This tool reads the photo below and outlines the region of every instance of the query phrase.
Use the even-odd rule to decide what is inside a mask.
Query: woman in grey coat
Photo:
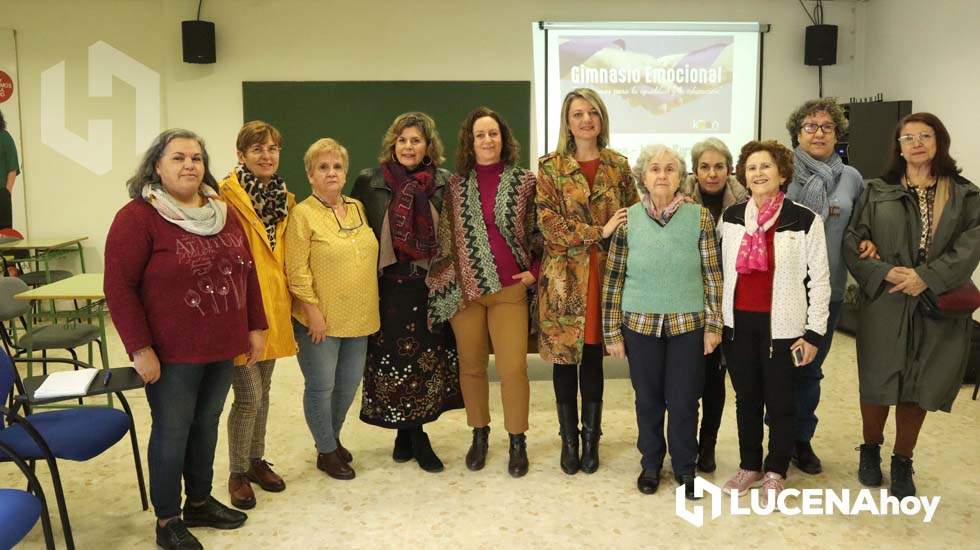
[[[891,464],[891,493],[899,498],[915,494],[912,466],[913,450],[927,411],[949,411],[962,383],[968,356],[970,312],[944,313],[927,308],[940,295],[968,283],[980,260],[980,189],[960,175],[956,163],[949,155],[950,137],[943,123],[931,113],[915,113],[904,118],[895,129],[891,165],[883,178],[871,180],[856,206],[844,238],[843,259],[860,286],[857,348],[864,443],[860,448],[859,479],[863,485],[878,486],[882,481],[880,450],[885,423],[891,407],[895,406],[896,438]],[[858,245],[866,238],[877,244],[877,256],[860,260]]]

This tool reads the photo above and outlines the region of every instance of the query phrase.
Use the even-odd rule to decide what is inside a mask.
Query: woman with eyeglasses
[[[970,279],[980,262],[980,189],[962,176],[955,160],[949,155],[950,135],[941,120],[931,113],[915,113],[904,117],[895,128],[891,163],[882,178],[870,180],[851,218],[844,241],[844,260],[860,287],[857,335],[857,356],[864,443],[860,447],[858,479],[865,486],[879,486],[883,479],[880,453],[884,438],[884,426],[893,406],[895,411],[895,440],[890,467],[890,492],[897,498],[916,495],[912,465],[913,452],[927,411],[950,411],[962,383],[969,353],[971,316],[980,296]],[[858,246],[866,238],[876,242],[878,257],[861,258]]]
[[[437,223],[450,173],[438,166],[444,161],[443,146],[433,119],[425,113],[409,112],[397,116],[385,134],[378,159],[381,166],[361,171],[351,194],[364,202],[368,222],[380,244],[378,267],[381,319],[381,329],[369,338],[360,419],[369,424],[397,430],[392,457],[397,462],[415,461],[426,472],[442,472],[444,466],[432,447],[423,425],[435,420],[445,411],[463,407],[455,340],[450,326],[446,322],[430,329],[427,324],[429,290],[426,277],[439,250]]]
[[[246,123],[239,131],[236,146],[238,164],[219,185],[219,193],[243,227],[251,250],[262,294],[266,318],[269,325],[264,353],[254,365],[248,365],[245,356],[236,357],[233,380],[234,400],[228,417],[229,477],[228,487],[231,503],[239,509],[252,509],[257,502],[250,482],[256,482],[265,491],[280,492],[285,489],[285,482],[264,459],[266,426],[269,408],[271,381],[276,359],[296,355],[296,343],[292,333],[290,309],[291,299],[286,283],[283,237],[289,212],[296,202],[278,171],[282,136],[276,128],[259,120]],[[222,275],[215,282],[218,296],[238,298],[231,274],[234,265],[219,266]]]
[[[835,329],[840,316],[847,279],[841,251],[842,239],[854,205],[864,189],[864,181],[860,173],[854,168],[845,164],[836,151],[837,139],[847,131],[847,120],[840,105],[832,98],[808,100],[791,114],[786,124],[794,149],[793,176],[785,195],[796,203],[812,209],[823,220],[830,271],[831,293],[827,328],[820,341],[815,359],[806,365],[793,371],[795,412],[793,426],[794,443],[792,461],[800,471],[813,475],[822,472],[822,465],[811,444],[818,421],[816,413],[820,398],[820,382],[823,377],[822,365],[831,347]],[[866,258],[875,252],[868,242],[861,248]]]
[[[376,270],[379,246],[374,234],[365,222],[366,214],[361,202],[343,195],[349,159],[347,150],[334,139],[322,138],[312,144],[304,154],[304,165],[313,193],[293,209],[285,234],[287,279],[292,297],[293,334],[299,345],[298,360],[305,381],[303,400],[305,418],[314,440],[317,451],[317,468],[336,479],[349,480],[355,478],[351,454],[340,442],[340,433],[364,371],[368,336],[380,327]]]

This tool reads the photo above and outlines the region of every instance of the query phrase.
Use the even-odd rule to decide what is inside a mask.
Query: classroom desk
[[[49,261],[66,254],[77,252],[82,273],[85,273],[85,265],[82,242],[89,238],[84,236],[72,238],[51,238],[0,240],[0,251],[25,251],[33,253],[36,270],[40,270],[42,263],[45,273],[50,271]]]
[[[97,320],[102,344],[100,348],[102,363],[102,368],[109,368],[107,342],[105,324],[105,305],[102,273],[83,273],[15,295],[15,299],[25,301],[85,300],[87,305],[79,309],[68,311],[41,311],[27,315],[27,329],[30,333],[35,315],[42,318],[52,318],[56,321],[75,322],[70,320],[87,318]],[[32,364],[27,365],[27,376],[30,377],[34,374]],[[33,346],[27,346],[27,357],[33,357]],[[92,364],[91,346],[89,348],[89,364]],[[108,399],[111,407],[111,393]]]

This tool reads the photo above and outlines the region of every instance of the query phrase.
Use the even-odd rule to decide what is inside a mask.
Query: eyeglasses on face
[[[935,136],[933,134],[926,132],[922,132],[916,135],[912,134],[907,134],[899,136],[898,139],[899,143],[903,144],[908,145],[912,144],[916,142],[921,143],[927,143],[932,141]]]
[[[804,132],[808,134],[815,134],[819,128],[825,134],[829,134],[835,132],[836,128],[836,124],[831,123],[827,123],[820,125],[813,123],[804,123],[801,127]]]
[[[247,150],[248,153],[254,156],[260,156],[264,154],[268,154],[270,156],[278,156],[281,151],[281,147],[277,145],[272,145],[265,147],[257,145],[254,145]]]

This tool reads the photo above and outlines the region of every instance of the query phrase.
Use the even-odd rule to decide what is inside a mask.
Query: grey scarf
[[[144,185],[141,196],[154,207],[163,218],[190,233],[201,236],[210,236],[218,234],[224,227],[226,219],[227,205],[219,199],[218,194],[208,184],[202,184],[199,191],[206,199],[206,205],[196,208],[187,208],[179,205],[160,183]]]
[[[835,189],[838,183],[844,167],[843,162],[836,152],[826,161],[821,161],[813,158],[799,146],[794,149],[794,170],[793,181],[801,185],[801,191],[797,198],[799,202],[819,214],[825,220],[829,213],[829,197]]]

